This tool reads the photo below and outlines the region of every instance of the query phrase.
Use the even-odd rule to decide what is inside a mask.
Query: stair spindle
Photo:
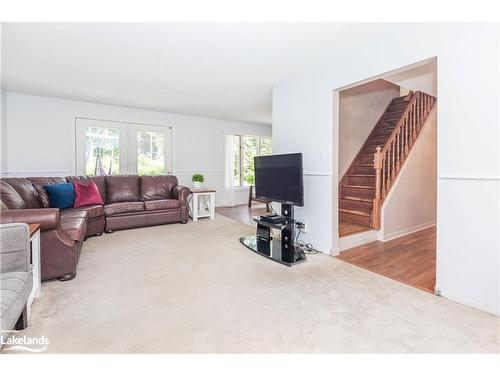
[[[404,118],[404,122],[405,136],[405,147],[404,149],[405,157],[408,153],[408,119],[406,118]]]
[[[385,198],[386,179],[386,160],[382,155],[382,196]]]
[[[396,135],[396,143],[397,147],[396,150],[396,156],[397,160],[396,167],[397,171],[399,171],[400,165],[400,132],[399,129]]]

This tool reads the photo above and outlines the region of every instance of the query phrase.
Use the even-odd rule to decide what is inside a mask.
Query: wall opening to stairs
[[[437,207],[437,110],[436,102],[437,92],[436,82],[437,66],[436,58],[382,75],[336,90],[338,94],[338,220],[339,250],[344,251],[350,248],[374,241],[386,242],[399,238],[401,242],[411,233],[416,233],[435,226]],[[435,236],[429,240],[429,232],[423,232],[422,241],[426,241],[425,249],[434,248],[427,252],[425,264],[421,266],[426,275],[427,290],[431,282],[430,274],[435,281]],[[414,262],[423,252],[415,249],[415,260],[411,255],[411,247],[407,261]],[[411,241],[420,238],[414,234]]]

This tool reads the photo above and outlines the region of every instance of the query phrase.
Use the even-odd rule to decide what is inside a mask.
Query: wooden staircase
[[[409,93],[409,95],[393,99],[386,109],[363,145],[349,168],[339,183],[339,221],[357,224],[376,229],[380,229],[380,208],[405,160],[417,138],[428,115],[434,106],[437,98],[421,92]]]

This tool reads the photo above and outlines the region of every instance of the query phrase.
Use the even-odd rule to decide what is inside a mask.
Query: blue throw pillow
[[[60,184],[44,185],[44,189],[46,190],[49,197],[50,207],[55,208],[64,209],[73,207],[75,199],[75,192],[74,187],[72,183],[62,183]]]

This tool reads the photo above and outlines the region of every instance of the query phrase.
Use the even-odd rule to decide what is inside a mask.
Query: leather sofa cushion
[[[56,184],[67,183],[67,182],[66,178],[62,177],[29,177],[27,178],[32,184],[45,185],[51,185]]]
[[[135,175],[128,176],[105,176],[107,195],[106,203],[129,202],[135,202],[139,201],[139,176]]]
[[[78,217],[85,217],[91,219],[105,215],[104,214],[104,207],[101,205],[90,205],[86,206],[82,206],[77,208],[69,208],[61,211],[61,216],[72,215]]]
[[[84,239],[86,231],[86,219],[83,217],[72,217],[69,215],[61,216],[61,228],[64,233],[71,239],[75,241],[81,241]]]
[[[104,211],[107,216],[118,214],[137,212],[141,212],[144,211],[144,202],[121,202],[119,203],[115,203],[109,204],[104,206]]]
[[[88,214],[86,211],[80,210],[75,210],[71,208],[67,209],[65,209],[60,211],[61,219],[76,218],[81,218],[88,219]]]
[[[21,197],[25,204],[25,208],[43,208],[38,194],[34,188],[31,182],[28,178],[4,178],[3,180],[15,190]],[[4,199],[4,203],[8,205]]]
[[[0,191],[1,201],[10,209],[23,209],[26,207],[25,203],[22,198],[16,190],[3,180],[0,180]]]
[[[48,194],[43,185],[37,184],[33,184],[33,186],[38,194],[39,196],[40,201],[43,208],[49,208],[50,206],[50,200]]]
[[[50,202],[49,197],[46,191],[42,185],[51,185],[56,184],[67,183],[66,178],[62,177],[28,177],[27,179],[31,182],[39,197],[41,207],[46,208],[50,208]]]
[[[160,176],[141,176],[140,181],[141,200],[145,201],[149,200],[168,199],[173,198],[172,193],[172,188],[178,184],[177,178],[175,176],[167,175]]]
[[[146,201],[144,203],[146,211],[163,210],[175,209],[179,209],[180,208],[180,204],[179,200],[175,199],[160,199],[162,200]]]
[[[93,181],[96,185],[98,189],[103,202],[106,202],[106,185],[105,176],[70,176],[66,177],[67,181],[73,183],[76,181],[84,183],[88,183],[89,181]]]

